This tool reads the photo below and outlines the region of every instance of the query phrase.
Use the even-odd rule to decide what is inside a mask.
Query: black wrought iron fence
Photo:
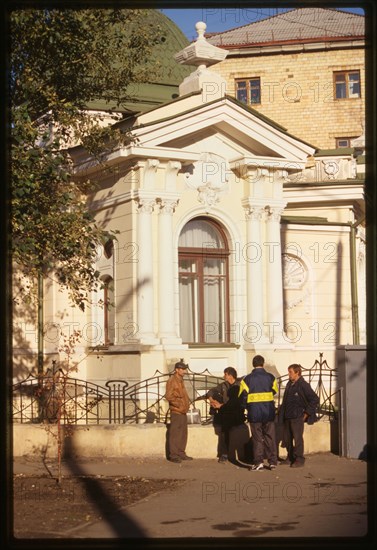
[[[168,417],[168,404],[164,397],[166,388],[166,383],[170,375],[157,370],[152,377],[131,386],[124,380],[109,380],[103,386],[68,376],[58,369],[39,378],[31,376],[13,386],[13,421],[17,423],[60,422],[67,424],[149,423],[166,421]],[[223,380],[206,370],[200,373],[189,371],[185,378],[185,383],[191,402],[205,395],[210,388],[218,385]],[[211,420],[208,403],[205,399],[195,402],[195,406],[200,408],[203,424]]]
[[[99,423],[100,418],[105,417],[104,422],[108,421],[108,407],[109,393],[107,389],[90,382],[68,377],[59,371],[39,378],[31,376],[13,386],[13,421],[21,423],[57,422],[59,420],[65,424],[82,424]]]
[[[109,380],[102,386],[90,382],[69,377],[61,369],[54,369],[40,378],[31,376],[13,386],[13,420],[17,423],[61,422],[65,424],[122,424],[164,422],[168,420],[168,404],[164,397],[166,388],[166,383],[170,375],[156,370],[153,376],[129,387],[127,380]],[[320,353],[320,361],[316,360],[311,369],[303,369],[303,375],[320,397],[319,416],[335,417],[337,411],[336,370],[329,367]],[[197,374],[189,369],[184,380],[191,401],[200,411],[203,425],[212,421],[208,400],[204,399],[209,389],[218,385],[223,379],[212,374],[207,370]],[[288,380],[288,375],[284,375],[277,379],[279,389],[276,399],[276,407],[280,405],[285,386]]]

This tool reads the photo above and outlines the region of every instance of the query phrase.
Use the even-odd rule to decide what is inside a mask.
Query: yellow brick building
[[[227,93],[237,97],[268,117],[285,127],[289,132],[321,149],[331,149],[351,146],[351,141],[364,133],[365,99],[365,22],[362,16],[330,9],[316,8],[300,8],[222,33],[207,36],[208,41],[217,46],[228,50],[227,58],[212,69],[226,79]]]

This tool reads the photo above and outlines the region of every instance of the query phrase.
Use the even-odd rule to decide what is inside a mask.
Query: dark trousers
[[[304,441],[303,437],[304,429],[304,420],[302,415],[301,417],[293,419],[284,419],[284,433],[283,437],[287,448],[288,456],[289,460],[292,462],[296,461],[300,462],[304,462]]]
[[[272,421],[263,423],[262,422],[254,423],[255,422],[250,423],[252,435],[253,446],[254,464],[263,463],[265,455],[269,464],[277,465],[277,449],[275,431],[275,423]]]
[[[219,424],[215,424],[214,422],[214,429],[215,433],[218,437],[217,452],[217,456],[220,457],[224,455],[228,455],[229,438],[229,434],[228,433],[223,431],[221,425]]]
[[[174,458],[183,457],[187,454],[185,452],[187,443],[188,435],[187,416],[184,414],[171,413],[170,427],[169,432],[169,458]]]

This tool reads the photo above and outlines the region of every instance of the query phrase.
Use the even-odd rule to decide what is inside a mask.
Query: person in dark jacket
[[[225,407],[224,411],[220,412],[223,405],[227,404],[229,398],[232,394],[228,393],[233,386],[238,398],[239,385],[237,383],[237,372],[235,368],[231,367],[226,367],[224,370],[224,382],[222,382],[217,386],[211,389],[207,392],[206,397],[209,401],[210,405],[210,413],[213,417],[213,424],[215,432],[218,437],[217,454],[219,463],[226,463],[228,460],[229,434],[231,420],[230,419],[231,415],[229,411],[233,410],[235,407],[234,398],[229,406]]]
[[[214,426],[218,428],[219,440],[222,440],[223,451],[219,458],[219,462],[223,463],[228,461],[230,452],[230,433],[233,427],[239,426],[245,423],[246,418],[245,414],[245,410],[239,397],[239,384],[237,380],[237,371],[232,367],[227,367],[224,372],[224,376],[229,386],[228,387],[226,398],[221,402],[211,399],[212,407],[216,410]]]
[[[282,463],[289,464],[294,468],[304,466],[305,459],[304,454],[304,441],[303,437],[304,429],[304,423],[313,424],[316,420],[316,410],[319,402],[319,398],[310,385],[302,376],[302,367],[298,364],[293,364],[288,367],[289,380],[285,388],[283,398],[278,417],[279,423],[283,423],[283,437],[288,453],[287,459]]]
[[[260,355],[256,355],[253,359],[253,371],[249,374],[245,376],[240,385],[239,396],[243,399],[243,403],[247,411],[247,418],[251,428],[253,447],[254,463],[252,467],[253,470],[264,470],[264,457],[266,456],[270,469],[275,469],[277,465],[277,450],[275,430],[275,412],[274,395],[278,392],[277,382],[274,376],[266,371],[264,367],[264,358]]]

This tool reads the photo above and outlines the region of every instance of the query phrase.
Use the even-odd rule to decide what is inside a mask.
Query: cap
[[[180,360],[180,361],[175,364],[175,369],[179,368],[186,369],[188,368],[188,364],[185,364],[183,359]]]

